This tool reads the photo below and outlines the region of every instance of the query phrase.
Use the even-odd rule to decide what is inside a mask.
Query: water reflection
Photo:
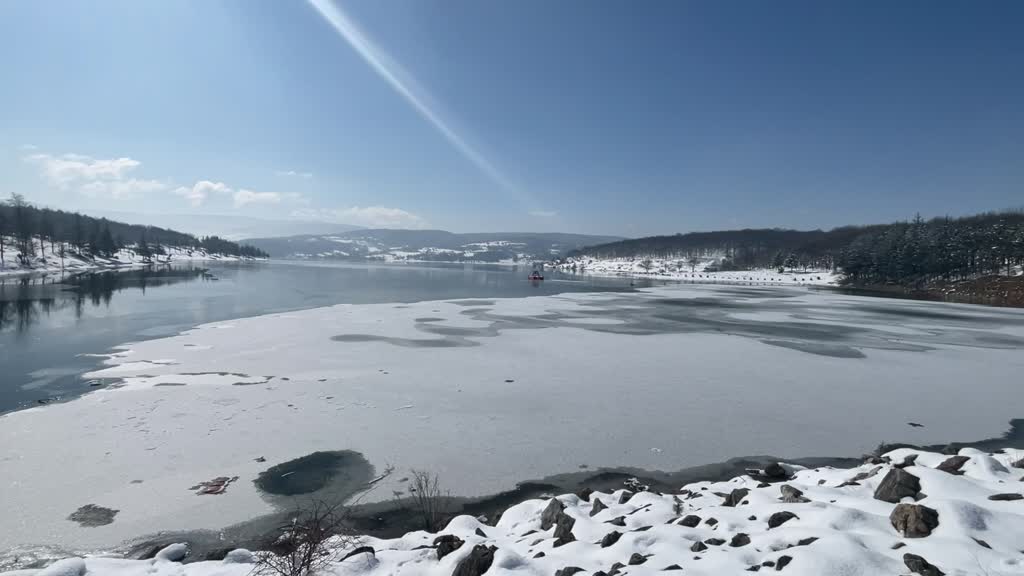
[[[22,333],[55,311],[73,310],[76,319],[80,319],[88,307],[108,307],[115,294],[127,290],[139,290],[144,294],[148,288],[198,280],[207,281],[217,280],[206,268],[151,267],[124,271],[110,271],[17,277],[0,280],[0,331],[13,330]]]

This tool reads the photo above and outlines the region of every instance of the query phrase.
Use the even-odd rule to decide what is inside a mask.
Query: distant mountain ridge
[[[560,233],[454,233],[441,230],[361,229],[328,234],[314,234],[280,237],[245,239],[245,243],[258,248],[277,258],[400,261],[491,262],[512,262],[522,260],[549,260],[563,257],[572,251],[588,246],[621,240],[622,237]]]

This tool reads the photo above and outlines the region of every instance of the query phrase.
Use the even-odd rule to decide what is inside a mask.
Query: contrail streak
[[[313,7],[341,36],[379,76],[380,76],[425,119],[437,129],[449,143],[486,175],[499,186],[510,192],[516,192],[515,188],[503,174],[481,154],[471,146],[457,133],[427,104],[428,98],[425,91],[417,87],[415,82],[407,72],[369,39],[343,10],[330,0],[308,0]]]

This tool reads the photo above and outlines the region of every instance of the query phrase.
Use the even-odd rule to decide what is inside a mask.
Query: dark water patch
[[[373,468],[360,453],[346,450],[317,452],[273,466],[258,475],[254,483],[262,493],[277,496],[288,496],[305,495],[320,491],[332,486],[350,496],[364,487],[371,479]]]
[[[158,387],[174,387],[185,386],[186,384],[185,383],[175,382],[161,382],[163,383],[158,383],[153,386]]]
[[[110,524],[114,521],[114,517],[118,514],[119,510],[107,508],[92,504],[88,504],[81,507],[67,517],[68,520],[75,522],[84,527],[96,527]]]
[[[360,334],[348,334],[332,336],[331,340],[339,342],[352,342],[356,343],[365,342],[383,342],[401,347],[416,348],[447,348],[470,347],[480,346],[480,343],[462,338],[415,339],[402,338]]]
[[[824,344],[809,342],[796,342],[781,340],[770,340],[766,339],[760,341],[766,344],[770,345],[804,352],[822,356],[826,356],[838,358],[866,358],[865,354],[859,350],[846,346],[832,346]]]
[[[435,317],[418,317],[420,318],[415,318],[414,322],[421,323],[442,322],[446,320],[445,318]]]
[[[477,299],[464,299],[466,300],[451,301],[447,303],[451,304],[467,307],[494,306],[497,302],[493,300]]]

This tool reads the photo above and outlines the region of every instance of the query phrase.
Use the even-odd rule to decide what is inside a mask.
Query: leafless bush
[[[274,543],[274,551],[259,555],[252,573],[257,576],[307,576],[319,572],[335,561],[346,551],[357,547],[360,541],[358,537],[351,534],[348,527],[348,509],[340,504],[333,504],[320,501],[312,501],[307,505],[297,508],[291,521],[281,526],[281,537]]]
[[[424,531],[435,532],[443,528],[450,511],[450,493],[441,489],[438,476],[427,471],[417,470],[411,470],[411,484],[409,488],[411,495],[412,505],[415,512],[421,519]]]

